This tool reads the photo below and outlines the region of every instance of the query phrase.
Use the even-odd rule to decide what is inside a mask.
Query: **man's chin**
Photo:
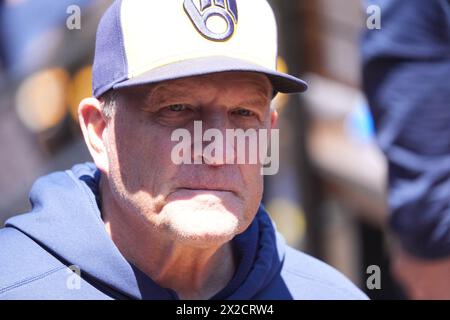
[[[207,246],[224,243],[231,240],[239,231],[240,221],[243,217],[233,212],[219,204],[208,207],[199,206],[189,201],[175,201],[166,205],[161,214],[162,222],[176,240],[189,243],[203,246]]]

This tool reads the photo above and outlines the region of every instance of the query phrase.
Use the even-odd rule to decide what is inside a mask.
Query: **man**
[[[125,0],[115,2],[104,15],[98,28],[93,73],[94,97],[83,100],[79,107],[80,126],[95,164],[78,165],[68,171],[55,173],[38,180],[31,191],[32,212],[9,220],[0,234],[0,298],[159,299],[365,299],[365,295],[333,268],[286,246],[260,203],[263,190],[262,163],[234,163],[236,147],[230,141],[216,144],[215,152],[223,158],[198,148],[198,141],[192,141],[187,152],[194,164],[174,162],[173,155],[177,142],[171,138],[176,130],[195,131],[195,122],[199,120],[204,128],[224,132],[229,129],[273,130],[278,115],[269,106],[275,92],[301,92],[307,88],[302,80],[276,72],[276,25],[270,6],[264,1],[201,1],[199,8],[196,1],[145,1]]]
[[[372,0],[366,3],[379,5],[381,10],[381,30],[367,30],[363,39],[363,75],[364,85],[376,126],[378,143],[388,159],[389,177],[388,188],[389,192],[390,230],[395,240],[392,269],[410,297],[416,299],[450,299],[450,145],[449,141],[450,131],[450,83],[448,79],[450,72],[450,2],[445,0],[420,1]]]

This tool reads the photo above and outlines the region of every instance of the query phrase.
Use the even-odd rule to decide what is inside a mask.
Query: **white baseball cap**
[[[277,71],[276,67],[277,55],[277,28],[273,12],[266,0],[116,0],[103,15],[98,27],[93,70],[93,95],[99,97],[108,90],[219,72],[242,71],[262,73],[268,76],[277,92],[289,93],[304,92],[308,86],[303,80]]]

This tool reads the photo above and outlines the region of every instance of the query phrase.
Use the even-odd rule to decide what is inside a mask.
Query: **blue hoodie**
[[[71,170],[53,173],[37,180],[29,193],[33,211],[9,219],[0,231],[0,299],[179,299],[175,291],[161,287],[123,257],[105,230],[98,204],[98,182],[101,174],[92,162],[74,166]],[[287,246],[281,236],[277,234],[267,213],[261,206],[254,220],[246,231],[234,238],[233,242],[239,262],[234,276],[225,288],[215,295],[214,299],[366,299],[365,295],[340,273],[326,264]]]

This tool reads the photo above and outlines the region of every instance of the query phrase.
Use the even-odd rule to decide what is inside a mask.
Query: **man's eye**
[[[254,112],[251,111],[247,109],[238,109],[234,111],[233,112],[233,113],[239,116],[248,117],[250,117],[254,115]]]
[[[183,104],[176,104],[168,106],[168,108],[170,111],[177,112],[185,111],[187,108],[187,106]]]

